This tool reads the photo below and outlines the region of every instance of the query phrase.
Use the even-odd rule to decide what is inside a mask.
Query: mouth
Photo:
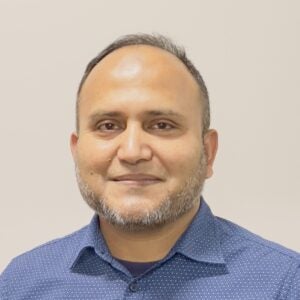
[[[155,176],[147,174],[123,174],[125,175],[117,176],[112,178],[112,181],[117,183],[131,186],[142,186],[156,184],[162,182],[162,179],[159,178]]]

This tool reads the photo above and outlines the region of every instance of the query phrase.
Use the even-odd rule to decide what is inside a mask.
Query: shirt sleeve
[[[6,298],[6,289],[4,277],[4,271],[1,275],[0,273],[0,298],[1,300],[5,300]]]
[[[289,293],[286,299],[289,300],[299,300],[300,298],[300,265],[299,265],[296,271],[295,275],[293,279]]]

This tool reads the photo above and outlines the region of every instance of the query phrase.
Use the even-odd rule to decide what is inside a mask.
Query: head
[[[209,113],[208,94],[204,83],[199,73],[186,56],[183,49],[179,48],[166,38],[161,36],[141,35],[131,35],[120,39],[109,46],[90,62],[79,86],[77,104],[77,131],[71,135],[71,147],[76,167],[76,172],[80,190],[87,203],[98,213],[100,217],[113,225],[129,230],[141,230],[160,226],[174,221],[189,211],[198,204],[205,179],[212,175],[212,168],[217,148],[217,132],[209,128]]]

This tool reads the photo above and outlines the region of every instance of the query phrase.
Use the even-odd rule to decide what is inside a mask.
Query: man
[[[78,183],[82,196],[96,214],[89,225],[66,237],[52,241],[14,259],[1,276],[0,287],[0,299],[244,299],[300,299],[300,255],[283,247],[263,239],[230,222],[213,215],[201,195],[204,181],[212,175],[217,146],[217,132],[209,127],[210,122],[208,93],[202,77],[180,48],[164,37],[139,34],[126,36],[111,44],[89,63],[79,88],[77,103],[77,130],[71,136],[71,148],[75,163]]]

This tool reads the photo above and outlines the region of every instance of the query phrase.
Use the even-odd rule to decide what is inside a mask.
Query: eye
[[[172,124],[162,121],[158,121],[160,122],[156,122],[152,127],[153,129],[164,130],[170,130],[174,128],[175,128]]]
[[[112,131],[119,130],[120,128],[120,126],[114,122],[110,121],[104,121],[106,122],[102,122],[98,124],[97,125],[97,130],[104,131]]]

